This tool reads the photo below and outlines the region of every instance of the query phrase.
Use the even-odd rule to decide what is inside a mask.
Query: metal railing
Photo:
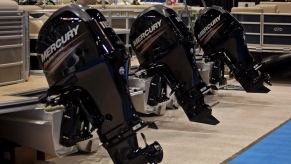
[[[236,12],[232,14],[242,23],[246,30],[245,35],[246,33],[246,38],[250,51],[259,52],[285,53],[291,53],[291,14],[285,13],[284,14],[280,13],[254,13]],[[250,39],[251,37],[260,41],[256,43],[253,43],[257,41],[255,41]],[[255,31],[255,28],[259,28],[259,31]],[[250,27],[253,26],[253,28]]]
[[[28,13],[21,11],[0,11],[0,86],[3,85],[11,84],[15,83],[22,82],[28,79],[29,71],[29,56],[27,55],[29,51],[28,44]]]

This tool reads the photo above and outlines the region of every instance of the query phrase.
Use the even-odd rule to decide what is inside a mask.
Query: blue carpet
[[[230,164],[291,164],[291,121],[289,121],[283,125],[257,143],[246,150],[233,159],[228,162]]]

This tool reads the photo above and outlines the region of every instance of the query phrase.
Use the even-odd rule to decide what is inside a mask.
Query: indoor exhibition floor
[[[147,137],[149,143],[158,139],[164,150],[164,158],[162,163],[167,164],[194,164],[198,163],[209,164],[226,163],[233,158],[245,151],[247,152],[250,146],[255,145],[259,141],[263,139],[289,120],[291,117],[291,84],[275,83],[271,87],[271,92],[267,94],[256,94],[246,93],[242,91],[232,91],[220,90],[215,98],[220,102],[213,109],[213,113],[221,122],[219,125],[213,126],[189,122],[181,109],[168,111],[165,116],[145,119],[155,120],[159,128],[158,130],[150,129],[143,130]],[[107,164],[112,163],[110,159],[102,147],[99,146],[97,152],[90,154],[77,154],[58,159],[53,159],[44,163],[67,164]],[[270,148],[272,154],[282,159],[287,163],[291,163],[290,158],[285,158],[291,152],[290,147],[285,150],[283,147],[291,143],[291,137],[289,137],[286,144],[282,141],[281,145],[276,147],[282,151],[276,155],[277,150]],[[270,159],[268,163],[278,163],[277,159]],[[267,152],[263,152],[263,157],[269,156]],[[252,163],[250,160],[241,163]],[[233,163],[239,163],[234,160]]]

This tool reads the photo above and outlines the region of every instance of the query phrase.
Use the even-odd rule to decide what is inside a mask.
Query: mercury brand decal
[[[134,40],[133,43],[134,47],[135,47],[143,40],[149,35],[155,31],[162,26],[161,25],[162,20],[161,18],[158,22],[154,23],[151,27],[147,29]]]
[[[217,17],[203,29],[198,35],[199,40],[206,32],[207,32],[217,23],[221,20],[221,15]]]
[[[43,64],[49,57],[61,47],[68,42],[78,34],[79,25],[78,25],[72,29],[66,33],[64,33],[66,34],[60,37],[62,38],[57,39],[55,43],[52,44],[45,50],[43,55],[41,55],[41,59]]]

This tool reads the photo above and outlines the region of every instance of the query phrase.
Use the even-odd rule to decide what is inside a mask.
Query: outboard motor
[[[50,105],[62,105],[65,107],[61,127],[60,143],[65,146],[70,146],[74,145],[78,142],[90,138],[92,132],[96,129],[101,141],[111,157],[114,163],[121,164],[138,164],[157,163],[161,161],[163,157],[163,151],[159,143],[155,142],[142,148],[139,147],[136,132],[147,125],[137,116],[129,95],[126,77],[127,76],[125,66],[128,60],[128,56],[122,42],[110,27],[104,16],[97,10],[81,5],[72,4],[58,10],[46,21],[39,34],[37,51],[39,55],[49,86],[47,97],[43,99]],[[145,140],[144,133],[141,137]]]
[[[153,81],[151,83],[151,88],[163,88],[161,87],[157,87],[165,82],[169,85],[187,116],[190,121],[215,125],[220,122],[212,115],[212,110],[204,101],[203,91],[204,92],[209,89],[203,81],[197,69],[194,53],[194,37],[187,27],[172,9],[159,5],[144,10],[136,19],[132,25],[129,38],[133,49],[140,63],[139,71],[135,72],[137,76],[142,78],[153,77]],[[158,102],[168,100],[162,96],[158,96],[161,91],[152,91],[153,96],[149,98],[151,104],[160,103]],[[156,97],[163,97],[158,99]]]
[[[219,7],[216,6],[205,9],[204,11],[198,18],[195,23],[194,34],[198,42],[202,48],[204,52],[207,59],[211,61],[220,60],[226,63],[226,64],[230,69],[233,73],[236,79],[242,86],[246,92],[265,93],[271,91],[266,87],[264,86],[264,82],[270,85],[270,76],[266,73],[262,73],[259,71],[262,65],[261,63],[256,63],[253,58],[249,52],[246,44],[244,38],[244,30],[241,24],[232,16],[226,11]]]

